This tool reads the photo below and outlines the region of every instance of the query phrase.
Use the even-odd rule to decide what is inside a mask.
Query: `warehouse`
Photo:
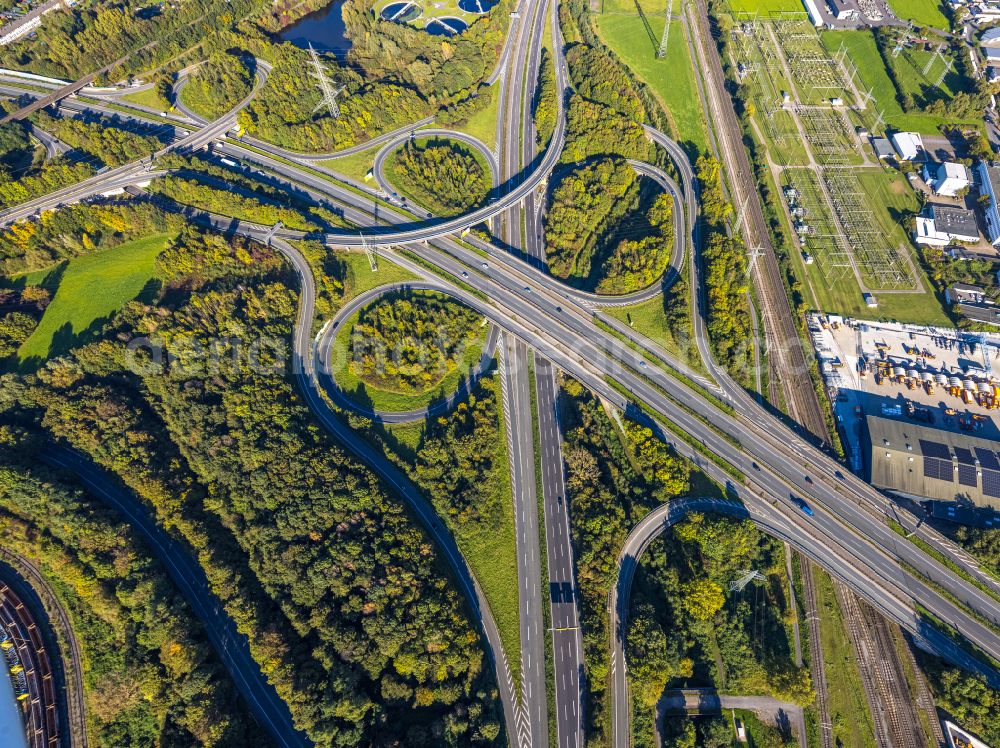
[[[976,435],[975,426],[986,421],[968,420],[969,432],[955,432],[932,427],[909,420],[868,415],[866,420],[869,433],[867,461],[872,486],[920,500],[954,501],[982,508],[1000,509],[1000,442]]]

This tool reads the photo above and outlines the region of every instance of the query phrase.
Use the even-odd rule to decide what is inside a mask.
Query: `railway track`
[[[848,632],[855,645],[872,715],[877,744],[896,748],[922,748],[926,745],[914,707],[914,696],[910,691],[889,626],[883,618],[849,589],[835,581],[835,588],[848,625]]]
[[[62,649],[60,653],[65,680],[70,739],[66,745],[76,748],[88,748],[88,739],[82,669],[82,654],[69,617],[49,582],[29,559],[0,547],[0,559],[16,570],[37,594],[56,633],[56,638]]]
[[[815,437],[825,442],[829,440],[825,418],[813,385],[804,350],[796,328],[750,163],[743,142],[742,129],[728,95],[721,59],[716,48],[706,0],[696,0],[697,16],[692,22],[705,64],[703,69],[709,82],[708,93],[716,114],[715,120],[719,144],[729,179],[731,193],[742,209],[744,238],[748,249],[760,249],[760,254],[755,266],[754,280],[758,298],[765,318],[765,333],[770,359],[774,363],[792,418]]]
[[[802,554],[798,553],[799,564],[806,606],[806,614],[808,626],[810,659],[813,684],[816,695],[816,703],[822,748],[834,748],[832,721],[829,709],[825,665],[822,649],[819,613],[813,576],[812,562]]]

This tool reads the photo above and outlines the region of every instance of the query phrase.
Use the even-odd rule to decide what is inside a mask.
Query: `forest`
[[[549,270],[553,275],[582,285],[591,279],[594,269],[595,253],[604,234],[610,230],[627,214],[635,209],[639,202],[639,180],[633,168],[623,159],[605,158],[575,169],[565,170],[554,178],[544,222],[545,240]]]
[[[558,107],[554,60],[551,53],[544,47],[541,51],[537,84],[533,106],[533,110],[537,144],[542,147],[546,146],[551,138],[555,129],[557,121]]]
[[[4,424],[0,430],[0,534],[4,547],[29,559],[42,570],[68,612],[87,665],[84,680],[88,732],[98,745],[119,746],[165,745],[244,746],[262,736],[209,644],[199,623],[162,568],[124,520],[81,491],[73,482],[28,456],[44,449],[44,441],[14,425]],[[6,397],[0,395],[5,409],[11,407]]]
[[[103,335],[30,373],[0,377],[0,425],[19,424],[31,434],[71,446],[117,475],[146,502],[159,521],[196,553],[226,611],[249,638],[252,654],[292,711],[294,720],[316,743],[349,746],[373,742],[419,746],[493,744],[500,731],[496,687],[478,635],[436,558],[434,547],[395,497],[316,426],[289,376],[287,349],[298,301],[295,277],[279,254],[238,237],[226,238],[187,226],[158,259],[160,291],[155,302],[131,301],[110,321]],[[141,351],[130,352],[127,342],[144,335],[171,352],[170,361],[158,366]],[[86,223],[67,230],[70,235],[86,234]],[[7,262],[26,262],[24,257],[8,256]]]
[[[663,275],[669,263],[674,247],[673,199],[669,194],[661,193],[655,197],[644,215],[646,225],[619,227],[612,237],[618,241],[602,266],[596,290],[600,293],[611,294],[624,294],[648,287]]]
[[[386,166],[387,176],[392,184],[419,204],[437,215],[450,216],[462,214],[482,204],[491,188],[491,176],[475,153],[458,142],[441,139],[432,139],[425,142],[408,141],[390,157]]]
[[[249,95],[253,87],[254,75],[243,56],[219,51],[212,54],[190,75],[180,94],[183,103],[197,114],[208,120],[214,120],[233,109],[236,105]],[[253,63],[252,57],[248,62]]]
[[[359,379],[378,388],[396,392],[417,393],[429,391],[459,364],[465,348],[478,334],[481,317],[470,309],[437,293],[420,291],[393,293],[380,298],[362,310],[351,332],[351,368]]]
[[[159,150],[165,144],[156,137],[136,133],[126,125],[106,119],[98,121],[86,120],[74,117],[53,117],[43,109],[32,114],[30,118],[32,123],[78,151],[94,157],[100,162],[95,165],[115,167],[138,160]]]

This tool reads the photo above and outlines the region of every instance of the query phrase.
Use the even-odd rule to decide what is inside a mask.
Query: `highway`
[[[535,468],[535,447],[532,437],[534,426],[530,392],[529,351],[522,339],[505,335],[501,358],[503,406],[507,429],[517,547],[521,673],[521,704],[525,721],[517,726],[519,744],[541,748],[549,746],[549,713],[547,696],[546,639],[543,608],[544,579],[542,574],[539,524],[539,508]],[[523,179],[528,139],[533,146],[533,130],[522,130],[526,107],[530,108],[537,73],[535,59],[540,49],[546,0],[522,0],[517,7],[519,16],[513,46],[519,53],[509,56],[500,81],[500,105],[495,134],[501,180],[500,197],[506,198],[526,183]],[[511,203],[497,216],[500,237],[510,252],[519,253],[527,249],[522,222],[522,206],[520,200]],[[526,200],[533,199],[535,189],[543,180],[539,180],[523,194]],[[558,150],[550,147],[549,155]]]
[[[643,341],[640,354],[594,323],[592,307],[528,263],[504,253],[488,250],[489,265],[483,269],[483,255],[446,236],[508,209],[539,186],[556,159],[562,143],[564,119],[560,110],[556,136],[534,169],[494,203],[464,217],[395,231],[377,230],[364,236],[373,243],[411,241],[408,251],[449,279],[468,273],[467,283],[480,297],[455,286],[452,293],[556,366],[635,417],[661,423],[664,439],[742,499],[753,519],[821,564],[892,618],[952,661],[980,671],[984,666],[915,616],[912,601],[917,600],[940,619],[952,624],[993,657],[1000,657],[1000,643],[994,630],[966,611],[965,607],[992,621],[1000,621],[1000,607],[995,600],[887,528],[884,519],[889,501],[759,406],[706,359],[726,402],[722,405],[673,375],[687,368]],[[132,164],[2,214],[4,223],[65,201],[72,201],[116,185],[150,178],[145,166]],[[684,176],[685,158],[676,163],[681,174],[692,236],[696,230],[693,178]],[[226,131],[232,118],[224,118],[188,137],[188,144],[207,141]],[[358,246],[362,241],[357,231],[324,235],[328,244]],[[789,498],[793,495],[805,498],[816,512],[807,519]],[[338,437],[354,451],[364,447],[342,424]],[[489,633],[490,616],[483,614],[483,625],[495,656],[503,657]],[[305,352],[310,344],[297,341],[309,326],[299,322],[296,349]],[[737,468],[741,474],[726,473],[708,455]],[[306,397],[323,422],[318,393]],[[508,726],[516,724],[509,698],[504,703]],[[467,594],[476,590],[471,575],[462,584]],[[561,61],[556,70],[565,91],[565,73]],[[708,347],[703,334],[695,335],[700,351]],[[695,316],[696,332],[703,327],[703,313]],[[307,272],[303,277],[303,298],[311,281]],[[671,428],[686,434],[679,439]]]

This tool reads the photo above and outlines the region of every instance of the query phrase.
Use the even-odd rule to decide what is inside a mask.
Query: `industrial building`
[[[979,241],[979,233],[974,211],[961,208],[933,204],[928,206],[922,215],[916,216],[914,238],[917,243],[933,246],[943,247],[955,242],[975,243]]]
[[[913,132],[896,132],[891,137],[891,141],[901,161],[913,161],[924,158],[925,150],[922,138],[919,133]]]
[[[841,21],[852,20],[857,20],[861,18],[861,13],[858,4],[853,0],[827,0],[827,3],[834,18]]]
[[[1000,209],[998,209],[998,195],[1000,195],[1000,166],[995,162],[988,162],[980,161],[977,166],[977,183],[980,194],[989,196],[989,204],[983,207],[987,235],[991,243],[996,247],[1000,242]]]
[[[970,416],[968,423],[969,432],[951,431],[899,417],[868,415],[866,421],[869,434],[867,460],[872,486],[919,500],[953,501],[982,508],[1000,509],[1000,442],[975,436],[975,419]]]
[[[963,191],[968,189],[972,182],[971,171],[963,164],[952,162],[945,162],[933,164],[929,163],[924,166],[922,175],[926,183],[935,194],[947,197],[955,197]]]

